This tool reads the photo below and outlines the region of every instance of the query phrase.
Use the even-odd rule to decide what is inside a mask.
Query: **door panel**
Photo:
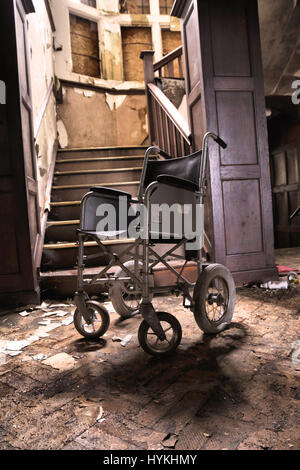
[[[0,304],[7,303],[16,305],[39,302],[39,289],[37,279],[37,271],[34,256],[40,233],[39,208],[37,193],[36,164],[32,126],[32,116],[30,80],[26,33],[27,28],[23,2],[19,0],[13,0],[8,2],[0,2],[0,47],[1,59],[0,78],[6,85],[6,99],[4,104],[0,104],[0,237],[1,241],[0,250]]]
[[[36,154],[34,146],[34,136],[32,110],[30,76],[28,55],[27,36],[26,17],[21,0],[16,0],[16,34],[18,54],[20,94],[21,119],[25,173],[29,223],[30,233],[30,241],[32,252],[34,266],[36,265],[35,260],[36,250],[41,234],[39,210],[37,174],[36,165]]]
[[[206,229],[213,243],[212,259],[229,267],[238,282],[277,278],[277,272],[274,266],[274,245],[271,190],[264,90],[257,5],[256,0],[192,0],[185,5],[183,1],[177,0],[177,8],[182,18],[183,37],[187,79],[186,88],[190,122],[193,132],[195,149],[199,149],[204,131],[212,131],[219,134],[229,145],[225,151],[213,142],[210,146],[208,181],[209,191],[206,200]],[[289,165],[293,168],[292,156]]]

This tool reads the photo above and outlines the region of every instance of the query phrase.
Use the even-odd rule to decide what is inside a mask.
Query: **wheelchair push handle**
[[[205,189],[205,179],[206,169],[208,154],[208,141],[210,137],[224,149],[226,149],[227,145],[219,136],[212,132],[208,132],[204,135],[203,142],[203,156],[201,160],[200,174],[199,181],[199,187],[203,189],[204,187]]]
[[[216,143],[224,149],[228,148],[227,147],[227,144],[217,135],[213,133],[210,133],[210,135]]]
[[[158,153],[166,159],[166,160],[171,159],[173,158],[165,152],[163,150],[159,149]]]

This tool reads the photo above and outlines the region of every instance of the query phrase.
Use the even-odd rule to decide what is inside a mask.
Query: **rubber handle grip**
[[[228,148],[227,147],[227,144],[218,136],[216,136],[215,141],[224,149]]]

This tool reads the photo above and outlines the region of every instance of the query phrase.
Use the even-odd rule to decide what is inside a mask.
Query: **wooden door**
[[[185,66],[186,88],[186,94],[189,124],[193,137],[193,145],[194,151],[201,149],[203,137],[205,132],[204,119],[204,104],[203,100],[201,52],[199,47],[200,41],[199,32],[198,9],[198,3],[190,0],[186,4],[183,13],[182,29],[183,41],[183,50]]]
[[[27,202],[29,223],[31,246],[34,266],[37,252],[37,249],[41,234],[38,193],[37,167],[36,158],[36,154],[34,146],[34,135],[32,110],[31,87],[30,79],[29,60],[27,36],[26,15],[21,0],[16,0],[15,15],[18,67],[20,102],[21,123],[22,131],[23,153],[25,177],[26,196]]]
[[[286,248],[296,246],[300,246],[300,215],[295,216],[291,221],[291,217],[300,205],[300,160],[297,143],[293,143],[276,148],[271,151],[272,186],[273,198],[274,221],[275,237],[275,246],[278,248]]]
[[[27,41],[26,9],[32,4],[28,1],[15,0],[0,3],[1,64],[0,79],[5,83],[6,93],[6,100],[4,105],[0,105],[1,114],[0,123],[0,237],[0,303],[31,303],[39,301],[39,289],[37,279],[37,271],[36,258],[38,244],[40,240],[40,225],[35,151],[34,147],[30,80]]]
[[[209,179],[211,211],[210,221],[213,245],[212,258],[217,262],[225,265],[232,271],[238,283],[271,279],[278,275],[274,266],[274,244],[270,176],[264,90],[257,5],[256,0],[195,0],[188,3],[177,0],[175,10],[182,18],[184,50],[186,57],[187,92],[191,127],[194,135],[195,147],[199,147],[204,131],[208,130],[218,133],[229,145],[225,151],[215,144],[211,145],[209,164]]]

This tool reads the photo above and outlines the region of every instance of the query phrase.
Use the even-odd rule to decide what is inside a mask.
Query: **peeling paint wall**
[[[76,88],[67,86],[63,88],[63,102],[59,107],[59,120],[58,124],[59,138],[61,147],[78,148],[89,147],[96,147],[134,145],[138,145],[143,144],[148,134],[146,116],[145,95],[139,95],[113,94],[103,91],[93,91],[82,88]]]
[[[162,29],[168,29],[172,31],[180,31],[180,24],[178,20],[167,15],[160,15],[159,0],[150,0],[150,14],[120,14],[120,0],[97,0],[97,8],[90,7],[77,0],[52,0],[53,13],[56,26],[55,41],[56,50],[55,57],[55,69],[57,77],[63,81],[94,85],[96,96],[87,97],[84,93],[79,94],[74,83],[74,91],[69,87],[64,88],[63,103],[58,106],[59,120],[63,123],[66,133],[64,144],[68,139],[68,147],[76,146],[127,145],[138,145],[145,141],[148,134],[146,114],[146,97],[139,93],[144,89],[143,74],[137,73],[138,69],[142,70],[142,63],[137,54],[136,59],[131,62],[132,73],[124,75],[126,68],[124,62],[126,55],[122,46],[122,28],[148,28],[150,35],[148,43],[152,45],[155,52],[155,61],[163,57]],[[101,77],[97,78],[73,72],[71,41],[70,36],[70,15],[75,15],[98,23],[99,53],[101,60]],[[109,94],[109,89],[124,89],[124,95]],[[97,129],[95,122],[101,123],[101,130]],[[74,120],[74,112],[79,113],[78,119]],[[121,117],[125,111],[126,119]],[[107,88],[104,92],[101,88]],[[130,90],[130,94],[125,92]]]
[[[54,82],[54,61],[52,31],[44,0],[34,0],[35,13],[27,15],[29,49],[30,55],[30,64],[33,112],[33,122],[35,137],[35,144],[37,159],[37,168],[39,191],[39,202],[42,215],[49,202],[46,199],[46,189],[49,177],[49,169],[51,164],[54,146],[57,138],[56,117],[56,102],[53,91],[51,89]]]
[[[150,0],[150,14],[120,14],[119,0],[114,0],[98,1],[98,8],[93,8],[81,3],[80,0],[52,0],[53,12],[56,26],[55,41],[58,50],[62,46],[62,50],[56,51],[56,75],[60,78],[101,85],[104,85],[103,81],[123,81],[124,77],[123,69],[121,27],[149,27],[152,31],[152,41],[155,52],[155,60],[161,59],[163,52],[161,34],[161,29],[169,29],[172,31],[180,31],[180,24],[178,18],[172,18],[167,15],[160,15],[159,0]],[[99,44],[99,51],[101,58],[101,67],[102,71],[100,79],[90,79],[88,76],[74,73],[73,70],[70,31],[70,14],[79,16],[88,20],[96,22],[98,26]],[[142,85],[133,81],[130,85],[131,88],[138,88]]]

